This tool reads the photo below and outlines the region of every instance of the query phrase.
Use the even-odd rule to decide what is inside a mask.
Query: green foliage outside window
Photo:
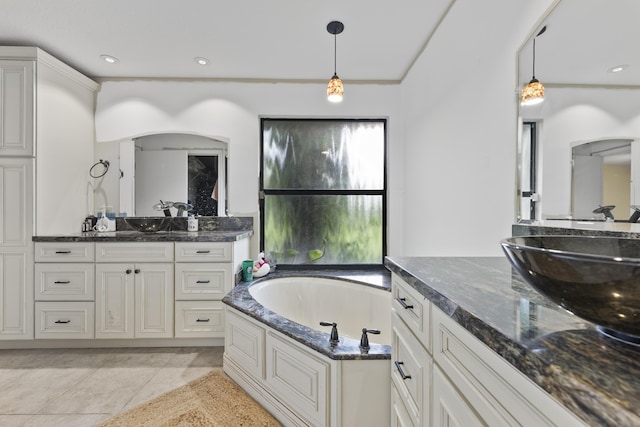
[[[383,256],[384,223],[383,219],[384,191],[384,159],[385,121],[323,120],[288,120],[264,119],[263,124],[263,156],[262,183],[265,194],[263,209],[264,249],[274,255],[280,264],[381,264]]]

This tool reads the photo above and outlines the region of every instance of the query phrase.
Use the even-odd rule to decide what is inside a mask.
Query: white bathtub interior
[[[320,321],[335,322],[340,336],[360,340],[363,328],[380,330],[381,335],[369,335],[370,343],[390,345],[391,329],[391,293],[386,290],[338,279],[314,277],[283,277],[263,280],[249,286],[249,292],[256,301],[266,308],[277,314],[295,322],[314,329],[330,332],[330,328],[319,326]]]

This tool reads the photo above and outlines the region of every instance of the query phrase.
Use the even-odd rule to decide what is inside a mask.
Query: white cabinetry
[[[34,76],[35,62],[31,60],[0,60],[0,156],[34,156]]]
[[[35,243],[35,325],[35,339],[90,339],[94,337],[94,243]]]
[[[88,168],[93,162],[95,93],[97,84],[38,48],[7,46],[0,48],[0,296],[0,340],[34,339],[33,261],[33,244],[31,240],[34,234],[68,233],[78,231],[81,221],[87,215],[87,206],[92,205],[86,186]],[[59,211],[64,210],[64,215],[51,215],[52,209]]]
[[[234,272],[238,270],[243,259],[248,258],[248,238],[237,242],[175,242],[175,336],[181,338],[223,338],[225,333],[224,323],[225,319],[224,304],[220,301],[232,289],[234,282]]]
[[[0,320],[0,340],[33,339],[33,246],[31,242],[33,222],[33,199],[30,195],[34,180],[34,160],[26,158],[12,158],[0,157]]]
[[[173,243],[96,243],[96,338],[173,338],[174,267],[173,269]]]
[[[523,374],[426,299],[394,273],[392,278],[393,358],[396,367],[392,370],[391,417],[391,426],[511,426],[515,425],[532,426],[580,426],[584,425],[579,419]]]
[[[392,383],[392,424],[397,425],[418,427],[429,425],[432,369],[430,321],[431,305],[428,301],[395,274],[392,278]]]

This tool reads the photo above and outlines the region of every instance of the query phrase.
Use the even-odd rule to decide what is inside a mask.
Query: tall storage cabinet
[[[33,199],[30,195],[33,187],[34,163],[33,158],[16,158],[0,157],[0,305],[0,339],[33,339],[33,251],[31,242],[33,221]]]
[[[32,238],[34,234],[60,234],[77,232],[93,201],[88,171],[93,163],[94,129],[94,95],[99,85],[40,49],[33,47],[0,47],[0,340],[34,339],[34,252]]]

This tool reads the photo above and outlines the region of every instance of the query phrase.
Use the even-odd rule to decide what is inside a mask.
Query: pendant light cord
[[[533,61],[532,74],[532,78],[535,79],[535,61],[536,51],[535,44],[536,46],[536,41],[537,35],[533,40]]]
[[[337,75],[337,34],[334,34],[334,75]]]

